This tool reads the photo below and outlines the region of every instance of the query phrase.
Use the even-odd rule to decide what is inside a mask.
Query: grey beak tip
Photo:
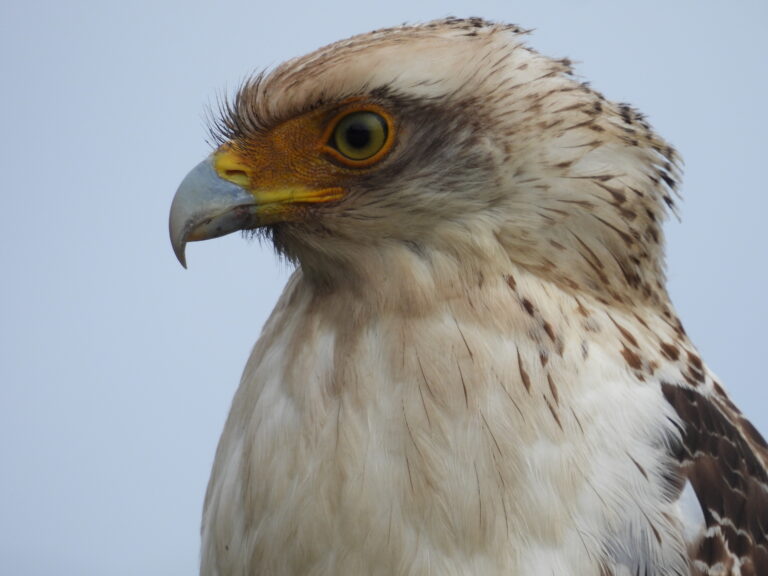
[[[184,269],[188,268],[184,251],[183,252],[183,248],[182,251],[176,253],[176,256],[179,262]]]
[[[186,255],[185,253],[187,244],[186,233],[178,230],[174,230],[173,224],[171,224],[170,229],[171,243],[174,254],[179,262],[185,269],[187,268]]]

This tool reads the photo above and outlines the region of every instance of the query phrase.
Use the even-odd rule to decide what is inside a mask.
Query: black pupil
[[[345,132],[345,138],[349,146],[356,149],[363,149],[367,147],[371,140],[371,132],[369,127],[360,122],[354,122],[348,126]]]

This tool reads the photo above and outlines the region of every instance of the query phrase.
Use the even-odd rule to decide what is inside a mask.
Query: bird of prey
[[[553,60],[528,48],[522,28],[474,19],[449,19],[376,31],[332,44],[246,81],[215,126],[217,149],[183,180],[171,207],[170,232],[175,253],[184,265],[185,244],[241,230],[261,234],[297,266],[247,363],[217,450],[202,519],[202,575],[256,575],[489,576],[536,575],[579,576],[768,576],[768,447],[704,363],[673,310],[665,285],[662,222],[675,201],[679,175],[676,153],[631,106],[612,102],[574,77],[569,60]]]

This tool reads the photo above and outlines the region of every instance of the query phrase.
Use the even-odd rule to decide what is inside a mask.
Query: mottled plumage
[[[171,214],[171,236],[180,259],[187,240],[201,240],[238,229],[261,229],[297,267],[250,357],[219,445],[204,505],[202,575],[384,575],[739,576],[768,574],[768,447],[704,364],[676,316],[665,288],[662,225],[679,181],[676,153],[632,107],[611,102],[573,77],[569,61],[548,59],[525,46],[523,29],[480,21],[450,19],[358,35],[287,63],[246,83],[218,122],[219,150],[181,186]],[[337,118],[361,110],[374,113],[388,147],[361,161],[346,159],[334,143]],[[228,193],[225,203],[208,188]]]

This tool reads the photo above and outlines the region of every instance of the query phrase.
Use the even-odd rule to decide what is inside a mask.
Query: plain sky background
[[[706,360],[758,428],[768,434],[766,265],[768,90],[768,6],[767,2],[508,1],[276,2],[42,2],[5,0],[0,7],[0,203],[0,574],[81,576],[180,575],[197,573],[201,507],[216,443],[245,360],[289,273],[268,247],[234,236],[189,246],[187,272],[176,262],[167,237],[167,214],[174,191],[186,172],[208,153],[205,107],[236,87],[249,74],[343,37],[381,27],[451,15],[476,15],[537,29],[529,43],[546,54],[575,59],[578,73],[611,99],[630,102],[648,115],[655,128],[679,149],[687,163],[680,222],[668,223],[669,278],[673,299],[687,329]]]

